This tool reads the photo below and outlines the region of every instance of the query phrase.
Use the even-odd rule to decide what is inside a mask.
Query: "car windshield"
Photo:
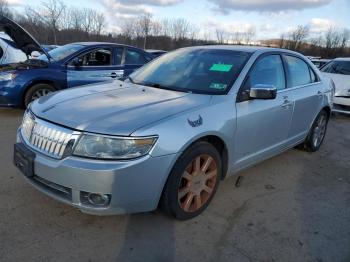
[[[168,53],[149,63],[129,76],[129,81],[137,84],[159,88],[185,92],[189,92],[207,94],[225,94],[229,89],[239,75],[250,55],[249,53],[222,49],[192,48],[186,48]]]
[[[323,67],[321,69],[322,72],[329,73],[337,74],[350,75],[350,61],[331,61]]]
[[[74,53],[80,50],[84,47],[83,45],[75,44],[69,44],[57,48],[50,51],[49,54],[52,58],[53,60],[58,61],[64,59]],[[37,58],[46,61],[48,60],[45,54],[42,55]]]

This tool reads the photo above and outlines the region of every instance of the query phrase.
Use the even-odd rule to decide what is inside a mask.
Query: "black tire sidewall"
[[[34,85],[27,90],[25,94],[23,104],[25,108],[28,106],[31,101],[33,94],[39,90],[44,89],[51,90],[53,92],[57,90],[51,85],[49,84],[41,83],[43,84],[38,84]]]
[[[220,180],[222,176],[222,161],[220,155],[214,146],[207,142],[200,142],[195,144],[185,151],[182,155],[177,161],[172,170],[169,176],[163,192],[162,201],[162,209],[174,217],[180,220],[185,220],[190,219],[197,216],[205,210],[210,203],[214,196],[217,190]],[[207,154],[214,158],[216,162],[218,170],[217,181],[212,194],[208,200],[200,209],[195,212],[186,212],[179,206],[178,199],[178,188],[184,171],[187,166],[197,157],[203,154]]]
[[[328,113],[324,110],[322,110],[317,116],[313,123],[305,144],[306,148],[309,152],[315,152],[319,150],[323,143],[327,132],[329,117]],[[313,141],[313,137],[314,131],[316,127],[317,123],[319,119],[323,114],[326,118],[326,124],[325,133],[320,144],[316,147],[314,146]]]

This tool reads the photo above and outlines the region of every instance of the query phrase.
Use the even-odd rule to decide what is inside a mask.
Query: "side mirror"
[[[275,99],[277,95],[277,89],[275,86],[271,85],[265,85],[259,84],[252,87],[251,87],[249,95],[251,99]]]
[[[77,57],[73,59],[72,59],[70,63],[68,64],[75,67],[80,67],[81,66],[81,62],[79,58]]]

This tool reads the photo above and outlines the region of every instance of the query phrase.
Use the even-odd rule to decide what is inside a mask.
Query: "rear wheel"
[[[324,140],[326,134],[328,123],[329,117],[328,113],[324,110],[322,110],[316,118],[306,139],[303,146],[307,151],[311,152],[315,152],[319,150]]]
[[[30,103],[39,98],[55,91],[55,88],[52,86],[51,85],[42,83],[43,84],[37,84],[29,88],[29,89],[26,93],[24,99],[24,106],[27,108]]]
[[[182,220],[190,219],[197,216],[206,209],[216,192],[222,172],[221,158],[216,148],[209,143],[205,142],[199,142],[187,150],[176,163],[169,177],[163,192],[161,202],[161,206],[164,211],[175,218]]]

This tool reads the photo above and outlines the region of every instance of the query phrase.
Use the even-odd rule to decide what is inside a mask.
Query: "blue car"
[[[13,107],[27,107],[29,103],[40,97],[55,91],[68,88],[126,77],[136,69],[153,59],[152,55],[148,54],[144,50],[129,46],[111,43],[74,43],[62,46],[47,52],[32,36],[16,23],[5,17],[0,17],[0,26],[14,41],[18,48],[22,50],[29,58],[33,52],[39,52],[43,54],[36,59],[29,59],[24,62],[14,64],[4,65],[0,67],[0,106]]]

